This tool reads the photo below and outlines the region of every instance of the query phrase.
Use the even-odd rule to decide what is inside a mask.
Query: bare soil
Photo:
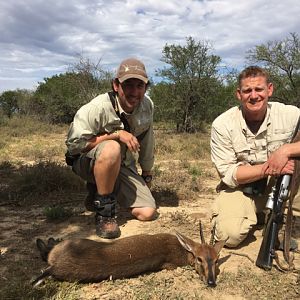
[[[64,129],[62,133],[48,133],[34,137],[23,133],[9,139],[1,153],[0,166],[0,299],[115,299],[295,299],[299,298],[299,287],[300,253],[295,253],[294,262],[297,271],[283,274],[274,266],[270,272],[263,271],[254,265],[260,245],[262,229],[258,227],[238,249],[222,249],[220,257],[220,266],[221,272],[218,278],[216,288],[209,288],[199,278],[198,274],[190,267],[180,268],[145,274],[129,279],[105,281],[93,284],[81,284],[61,282],[50,279],[35,289],[30,284],[31,279],[37,276],[46,265],[41,259],[35,244],[37,238],[47,239],[51,237],[63,239],[82,237],[101,241],[95,234],[93,213],[87,212],[83,205],[86,194],[83,183],[76,182],[71,171],[66,173],[64,167],[51,164],[45,169],[34,168],[39,160],[51,157],[55,163],[64,163]],[[194,160],[205,155],[200,150],[207,148],[207,142],[202,143],[201,136],[174,136],[170,134],[158,135],[157,156],[162,157],[156,160],[155,173],[152,191],[158,205],[159,217],[153,222],[141,222],[133,219],[128,211],[119,207],[118,220],[122,233],[121,238],[142,233],[152,234],[162,232],[174,233],[176,230],[193,239],[199,241],[199,219],[203,223],[206,239],[210,238],[210,210],[211,204],[216,195],[217,174],[209,163],[209,159]],[[71,213],[64,219],[49,220],[46,216],[45,208],[59,206]],[[294,234],[300,245],[300,219],[298,216],[294,230]],[[29,166],[23,171],[24,181],[18,175],[18,164]],[[73,187],[65,189],[67,182],[62,182],[66,177],[75,183]]]
[[[74,284],[58,282],[52,279],[47,280],[43,286],[36,288],[40,290],[41,297],[36,296],[37,292],[31,291],[30,280],[41,272],[39,271],[46,267],[46,263],[42,261],[36,248],[35,242],[37,238],[46,239],[50,237],[65,239],[79,237],[100,240],[95,234],[93,213],[87,212],[83,205],[85,192],[73,192],[70,198],[64,199],[57,193],[29,206],[24,203],[11,201],[0,202],[0,219],[1,233],[0,248],[1,252],[0,261],[0,287],[5,297],[0,299],[8,299],[11,291],[11,299],[140,299],[276,299],[300,299],[299,292],[299,271],[283,273],[274,267],[269,273],[256,267],[254,263],[260,246],[262,230],[258,227],[239,249],[222,249],[220,257],[220,266],[221,272],[218,278],[218,284],[216,288],[208,288],[191,267],[178,268],[172,271],[166,270],[155,273],[143,274],[135,278],[107,281],[91,284]],[[159,216],[156,220],[149,222],[141,222],[132,218],[126,210],[119,208],[118,219],[122,233],[121,238],[142,233],[174,232],[176,230],[193,239],[199,241],[199,220],[203,222],[206,238],[210,238],[210,206],[216,194],[212,191],[217,182],[216,178],[209,178],[202,183],[207,188],[200,191],[195,199],[179,199],[171,195],[155,194],[158,198],[158,206]],[[50,203],[55,201],[72,211],[72,215],[64,220],[56,221],[49,221],[44,214],[45,201]],[[300,221],[298,217],[294,233],[300,245]],[[300,269],[300,254],[295,252],[294,259],[296,270]],[[45,289],[51,290],[51,297],[46,294]]]

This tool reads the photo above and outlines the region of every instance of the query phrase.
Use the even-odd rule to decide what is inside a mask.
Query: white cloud
[[[165,44],[184,44],[187,36],[191,36],[198,40],[208,40],[213,43],[216,54],[221,56],[223,63],[230,67],[239,68],[244,65],[246,51],[255,46],[271,40],[282,39],[288,36],[290,32],[299,32],[300,24],[300,5],[298,0],[288,0],[284,1],[274,0],[265,1],[261,0],[246,1],[214,0],[205,0],[201,1],[193,0],[114,0],[110,1],[100,0],[74,0],[70,1],[56,0],[47,1],[39,0],[15,0],[13,1],[1,1],[0,6],[0,91],[18,88],[33,88],[42,79],[67,70],[68,66],[77,59],[78,53],[97,62],[100,58],[102,66],[110,70],[114,70],[121,60],[129,56],[135,56],[144,60],[151,77],[156,69],[162,67],[161,58],[163,48]]]

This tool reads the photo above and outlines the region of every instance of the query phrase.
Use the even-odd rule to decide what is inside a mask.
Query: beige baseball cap
[[[122,83],[126,80],[132,78],[136,78],[141,80],[147,84],[148,82],[148,77],[146,71],[145,66],[140,60],[133,58],[129,58],[122,61],[117,71],[117,75],[116,76],[120,82],[121,83]]]

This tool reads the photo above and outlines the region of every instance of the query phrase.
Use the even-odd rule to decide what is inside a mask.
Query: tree
[[[14,114],[27,115],[33,116],[44,121],[54,123],[70,123],[74,115],[79,108],[97,95],[107,91],[111,88],[112,73],[108,71],[103,70],[100,65],[100,60],[95,64],[89,60],[80,56],[77,63],[70,67],[68,72],[53,76],[49,78],[45,78],[44,82],[40,82],[35,92],[24,90],[6,91],[0,95],[0,110],[1,114],[10,117]]]
[[[206,112],[208,105],[211,105],[213,91],[218,88],[220,83],[217,77],[217,67],[221,60],[219,56],[209,54],[212,49],[210,43],[204,41],[200,42],[195,41],[192,37],[187,37],[185,46],[177,45],[170,45],[166,44],[163,50],[162,61],[170,66],[157,71],[157,75],[165,79],[167,84],[163,87],[168,91],[168,97],[164,97],[163,101],[168,102],[163,104],[166,109],[165,113],[173,117],[176,123],[178,131],[191,132],[195,131],[197,122],[207,121],[209,117]]]
[[[2,93],[0,97],[0,107],[4,115],[5,115],[9,118],[11,118],[13,114],[18,112],[19,108],[18,104],[18,100],[19,92],[17,91],[6,91]]]
[[[94,98],[97,94],[105,92],[111,88],[111,81],[114,75],[109,71],[105,71],[101,66],[101,58],[95,64],[89,59],[82,56],[84,55],[78,55],[78,61],[69,68],[71,73],[81,74],[77,78],[77,84],[80,88],[80,94],[83,99],[90,99]]]
[[[222,113],[232,107],[238,104],[236,96],[237,81],[238,75],[238,70],[234,69],[228,70],[226,67],[223,71],[222,79],[222,83],[219,88],[215,90],[212,94],[213,99],[207,109],[208,113],[207,114],[212,117],[209,120],[213,120]]]
[[[291,33],[288,37],[280,41],[270,41],[265,44],[258,45],[248,51],[247,59],[252,63],[259,63],[267,69],[268,69],[270,73],[275,86],[274,98],[287,104],[292,104],[300,106],[299,95],[300,97],[300,41],[298,35],[295,33]]]
[[[81,76],[74,73],[65,73],[63,74],[55,75],[50,78],[45,78],[44,82],[40,83],[34,95],[35,102],[37,107],[35,114],[40,118],[46,121],[53,123],[67,123],[71,122],[74,114],[80,105],[82,105],[79,95],[80,89],[76,83],[77,81],[76,76]]]
[[[19,92],[18,97],[18,105],[19,109],[18,113],[21,115],[32,116],[38,111],[38,104],[33,97],[34,93],[32,90],[23,89],[21,90],[16,90]]]
[[[171,84],[162,81],[158,83],[153,86],[151,85],[150,89],[148,90],[149,94],[155,105],[154,121],[157,122],[172,122],[175,118],[174,111],[174,106],[170,107],[169,106],[169,102],[171,91]]]
[[[45,78],[44,82],[40,83],[34,95],[34,99],[37,108],[36,115],[41,117],[43,119],[52,123],[69,123],[71,122],[76,111],[83,105],[88,102],[98,94],[110,89],[112,74],[104,71],[99,67],[99,63],[95,65],[93,64],[87,59],[80,57],[79,62],[72,67],[69,72],[53,76],[50,78]]]

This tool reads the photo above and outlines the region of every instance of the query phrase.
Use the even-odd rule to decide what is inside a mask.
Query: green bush
[[[69,210],[68,210],[61,206],[55,206],[51,207],[46,207],[43,211],[46,216],[48,220],[63,220],[67,218],[72,215],[72,212]]]

